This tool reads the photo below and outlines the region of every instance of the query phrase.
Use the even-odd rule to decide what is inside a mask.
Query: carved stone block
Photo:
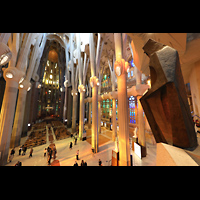
[[[161,142],[165,143],[182,148],[190,149],[191,150],[197,147],[197,139],[188,103],[187,98],[185,87],[180,65],[178,52],[174,49],[170,47],[154,41],[150,39],[143,48],[145,52],[150,58],[150,64],[149,62],[151,81],[151,87],[148,91],[140,100],[148,121],[154,135],[155,139],[157,143]]]

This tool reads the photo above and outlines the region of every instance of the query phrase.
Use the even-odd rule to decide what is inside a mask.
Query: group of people
[[[83,160],[81,162],[81,166],[87,166],[87,162]],[[78,166],[78,164],[76,160],[73,166]]]
[[[44,150],[44,156],[45,158],[47,154],[47,159],[48,165],[52,164],[51,163],[52,156],[54,160],[56,157],[57,151],[55,145],[54,145],[52,150],[49,145],[47,149],[46,147]],[[27,148],[25,145],[23,145],[19,147],[19,155],[22,155],[22,156],[26,154]],[[14,157],[15,153],[15,148],[13,148],[13,150],[12,148],[9,156],[8,161],[11,162]],[[33,152],[33,148],[30,149],[29,158],[32,157]],[[17,166],[22,166],[22,162],[20,161],[19,161],[14,165]],[[21,154],[22,150],[24,152]]]
[[[82,159],[80,167],[81,166],[87,166],[87,162],[83,160]],[[103,166],[102,163],[101,159],[99,159],[98,164],[99,166]],[[78,166],[78,164],[76,160],[73,166]]]
[[[27,146],[25,145],[23,145],[19,147],[19,157],[20,155],[24,156],[25,155],[27,150]],[[8,159],[8,162],[12,162],[13,159],[15,154],[15,148],[12,148]],[[30,149],[29,158],[32,157],[33,152],[33,148]],[[22,166],[22,164],[19,160],[15,165],[16,166]],[[22,155],[21,153],[22,151]]]
[[[49,145],[47,149],[46,147],[44,150],[44,156],[45,158],[47,154],[47,159],[48,165],[52,164],[51,163],[52,156],[54,160],[56,157],[57,151],[55,145],[53,146],[53,150]]]

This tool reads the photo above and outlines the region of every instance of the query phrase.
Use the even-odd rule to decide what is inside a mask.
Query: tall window
[[[129,98],[129,111],[130,123],[136,124],[136,116],[135,112],[136,106],[135,100],[136,98],[132,96]]]

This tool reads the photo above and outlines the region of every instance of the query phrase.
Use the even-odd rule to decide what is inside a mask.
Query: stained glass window
[[[136,121],[135,110],[136,109],[135,106],[135,99],[132,95],[130,98],[129,96],[129,111],[130,115],[129,113],[130,121],[130,123],[134,123],[135,125]]]

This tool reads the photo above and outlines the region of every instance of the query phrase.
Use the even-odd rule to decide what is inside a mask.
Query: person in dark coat
[[[81,161],[81,166],[84,166],[84,160]]]
[[[99,166],[102,166],[102,162],[99,158]]]
[[[77,150],[76,155],[76,160],[79,160],[79,150]]]
[[[19,160],[15,165],[16,166],[22,166],[22,164]]]
[[[72,145],[73,145],[71,141],[70,144],[69,148],[72,149]]]
[[[51,163],[52,155],[52,151],[50,147],[48,154],[48,165],[52,164]]]
[[[22,147],[23,146],[20,146],[19,151],[19,155],[21,155]]]
[[[24,145],[22,148],[23,152],[22,155],[25,155],[26,154],[27,146]]]
[[[77,143],[77,137],[75,137],[75,146]]]
[[[31,148],[29,158],[32,157],[33,149],[34,148]]]

